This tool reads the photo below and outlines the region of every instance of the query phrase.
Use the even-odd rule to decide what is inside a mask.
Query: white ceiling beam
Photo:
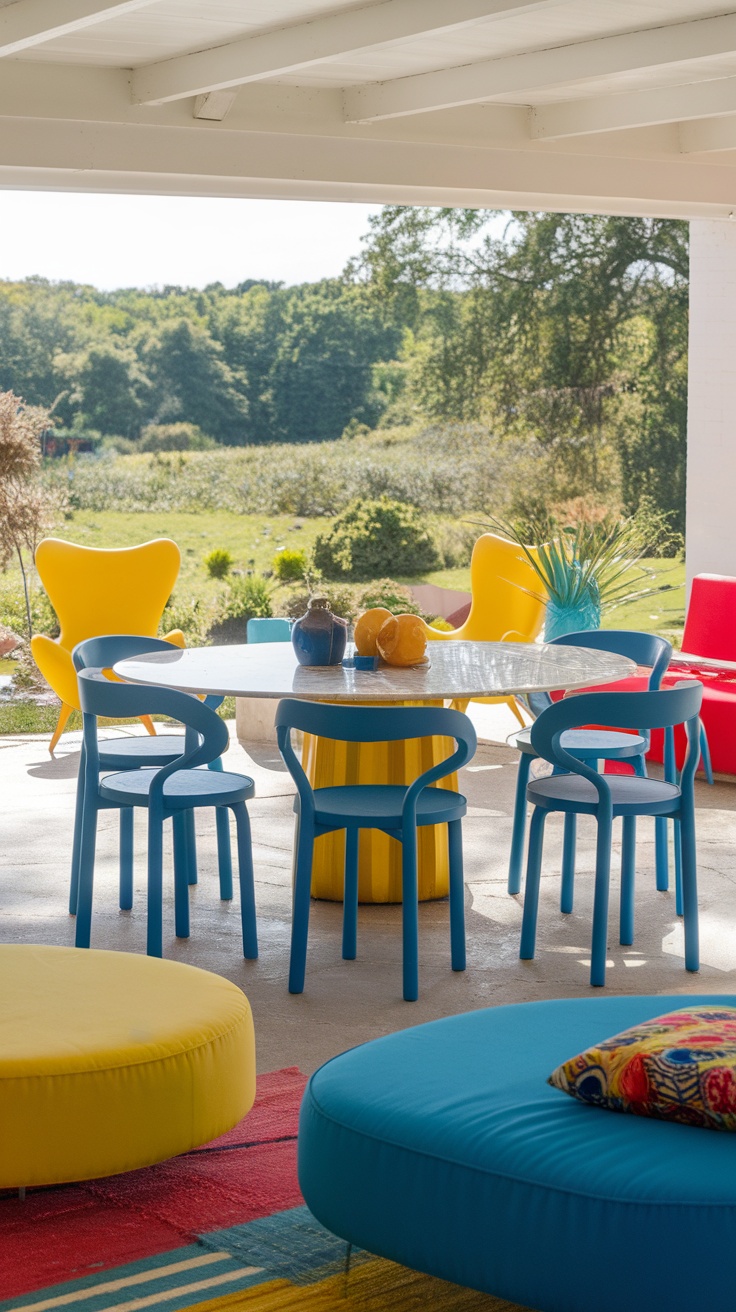
[[[0,57],[15,55],[43,43],[150,5],[154,0],[118,0],[114,3],[97,0],[16,0],[16,2],[0,9]]]
[[[487,101],[501,95],[515,95],[528,103],[535,90],[623,73],[681,64],[736,51],[736,13],[720,17],[659,27],[455,67],[350,89],[345,94],[346,121],[365,122]]]
[[[454,0],[449,6],[446,0],[384,0],[367,8],[340,12],[308,22],[241,39],[222,46],[140,67],[133,75],[132,92],[134,103],[160,104],[170,100],[231,88],[248,82],[285,75],[336,57],[348,57],[402,40],[447,32],[473,24],[551,9],[565,0]]]
[[[226,127],[242,131],[281,132],[330,136],[368,136],[479,145],[530,146],[527,109],[504,104],[477,107],[365,127],[344,124],[340,88],[308,87],[259,82],[235,91],[211,93],[212,97],[232,97],[233,105],[227,112]],[[211,121],[214,110],[220,123],[224,102],[198,107],[196,99],[177,100],[158,107],[135,105],[130,100],[129,73],[122,69],[12,59],[3,63],[0,79],[0,120],[33,119],[63,120],[189,127],[194,119],[203,124],[202,107]],[[218,128],[217,120],[209,126]]]
[[[736,112],[736,76],[709,81],[606,96],[583,98],[534,107],[531,112],[531,137],[537,141],[556,140],[604,132],[682,122]]]
[[[278,196],[428,205],[460,205],[616,214],[629,213],[681,217],[711,216],[725,219],[734,209],[734,170],[715,162],[612,157],[533,150],[521,151],[424,143],[234,131],[206,124],[180,128],[20,119],[0,122],[0,185],[171,192],[181,194]]]
[[[693,153],[725,151],[736,149],[736,117],[728,117],[685,123],[680,127],[680,148],[683,153]]]

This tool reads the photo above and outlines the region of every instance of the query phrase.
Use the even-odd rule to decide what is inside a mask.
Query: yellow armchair
[[[34,636],[31,644],[33,656],[40,671],[62,702],[60,714],[49,749],[52,754],[73,709],[79,709],[76,674],[70,654],[78,643],[91,637],[107,634],[138,634],[155,637],[167,601],[173,589],[180,567],[180,550],[173,541],[163,538],[130,548],[97,549],[50,538],[39,543],[35,558],[36,568],[59,620],[60,636],[55,641],[43,635]],[[166,635],[167,640],[179,646],[186,645],[182,631],[175,630]],[[156,732],[147,716],[143,721],[151,734]]]
[[[441,631],[428,627],[427,634],[431,640],[440,641],[455,640],[533,642],[543,627],[545,604],[523,589],[539,594],[543,585],[519,546],[491,533],[480,536],[474,546],[471,561],[471,609],[463,625],[452,631]],[[523,725],[523,721],[514,698],[482,698],[483,703],[506,702]]]

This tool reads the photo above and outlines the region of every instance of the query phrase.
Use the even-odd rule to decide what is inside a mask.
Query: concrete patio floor
[[[460,781],[471,805],[464,825],[468,962],[465,974],[451,973],[447,901],[423,904],[420,911],[420,999],[414,1005],[402,1002],[400,907],[368,906],[360,908],[358,960],[344,963],[340,955],[341,906],[320,901],[312,904],[306,988],[302,996],[289,996],[286,985],[289,943],[293,788],[273,746],[252,746],[250,755],[233,739],[225,767],[254,775],[257,793],[249,808],[252,819],[260,943],[260,960],[246,963],[241,956],[239,905],[219,902],[213,814],[202,811],[197,820],[200,883],[191,890],[192,931],[190,940],[176,940],[173,930],[173,896],[169,838],[165,875],[164,950],[167,957],[219,972],[245,989],[254,1010],[260,1071],[295,1065],[307,1073],[335,1053],[381,1034],[445,1015],[485,1006],[543,998],[588,995],[594,828],[591,821],[580,822],[576,908],[570,917],[559,912],[560,818],[549,820],[535,962],[520,962],[518,954],[522,899],[505,893],[517,756],[507,746],[483,745]],[[614,993],[736,992],[736,786],[696,784],[701,922],[701,971],[695,976],[684,971],[682,925],[675,915],[674,892],[655,892],[653,822],[639,823],[635,947],[621,948],[617,940],[619,832],[615,834],[607,988]],[[68,877],[80,735],[67,734],[51,760],[47,738],[0,737],[0,794],[3,804],[0,892],[0,941],[73,945],[74,921],[67,913]],[[145,951],[145,825],[141,816],[136,825],[136,905],[131,913],[117,910],[117,813],[100,816],[92,941],[95,947],[138,952]]]

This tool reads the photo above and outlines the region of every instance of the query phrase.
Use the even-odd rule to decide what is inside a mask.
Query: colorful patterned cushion
[[[558,1066],[547,1082],[581,1101],[604,1108],[719,1130],[736,1131],[736,1007],[693,1006],[648,1020],[599,1043]]]

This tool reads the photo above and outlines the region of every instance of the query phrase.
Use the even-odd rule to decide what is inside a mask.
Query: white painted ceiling
[[[625,212],[709,213],[722,218],[736,208],[736,10],[704,0],[473,0],[333,0],[329,5],[298,0],[0,0],[0,185],[34,185],[213,191],[223,194],[290,194],[466,203],[615,207]]]

